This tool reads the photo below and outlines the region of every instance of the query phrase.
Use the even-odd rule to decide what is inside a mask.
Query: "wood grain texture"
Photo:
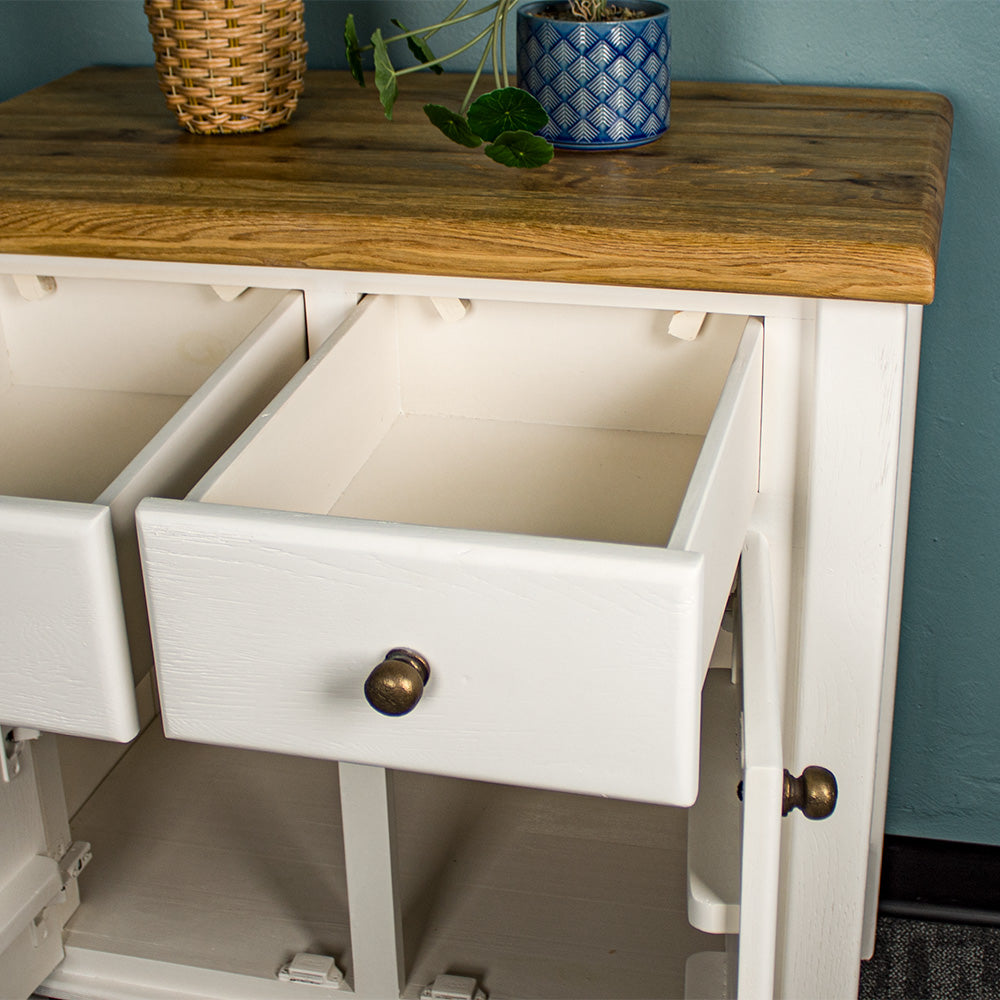
[[[657,143],[624,153],[559,153],[553,165],[538,171],[503,170],[480,154],[455,148],[429,126],[420,109],[427,100],[457,104],[466,84],[461,76],[407,79],[392,124],[384,120],[372,89],[360,91],[345,73],[310,70],[301,106],[289,126],[260,135],[207,137],[180,132],[162,101],[151,68],[87,69],[0,105],[0,252],[299,267],[732,291],[925,303],[932,299],[951,129],[951,107],[944,97],[926,92],[675,82],[672,129]]]

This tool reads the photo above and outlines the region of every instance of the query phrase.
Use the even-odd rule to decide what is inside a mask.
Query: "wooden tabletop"
[[[428,124],[420,108],[429,100],[457,106],[467,81],[459,76],[411,75],[402,86],[393,124],[384,120],[373,89],[361,90],[342,72],[310,70],[303,99],[289,126],[258,135],[203,137],[182,132],[165,105],[151,68],[95,68],[81,71],[0,105],[0,252],[380,271],[769,293],[926,303],[933,294],[952,118],[946,98],[922,92],[674,82],[671,130],[650,146],[619,153],[558,152],[552,165],[536,170],[512,170],[448,142]]]

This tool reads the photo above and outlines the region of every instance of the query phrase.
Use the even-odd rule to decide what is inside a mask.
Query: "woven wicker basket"
[[[307,45],[304,39],[303,0],[145,0],[144,4],[152,36],[160,87],[184,128],[197,133],[238,133],[262,131],[287,123],[295,108],[302,89]]]

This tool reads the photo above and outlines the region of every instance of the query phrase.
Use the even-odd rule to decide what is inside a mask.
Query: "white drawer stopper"
[[[671,318],[668,325],[668,333],[678,339],[686,341],[693,341],[699,335],[707,315],[705,312],[687,311],[677,311]]]

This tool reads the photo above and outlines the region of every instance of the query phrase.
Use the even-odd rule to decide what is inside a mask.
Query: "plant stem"
[[[496,0],[486,6],[463,15],[449,18],[435,24],[385,38],[387,45],[412,37],[422,35],[426,36],[428,32],[434,33],[443,28],[458,24],[475,18],[494,10],[504,0]],[[365,52],[374,50],[372,44],[358,47],[357,52]],[[465,51],[466,46],[454,52]],[[457,9],[461,9],[465,5],[464,1]],[[483,38],[485,32],[476,38]],[[442,58],[448,58],[455,53]]]
[[[507,40],[507,28],[509,15],[511,14],[516,0],[509,0],[505,14],[501,26],[501,39],[500,48],[504,56],[503,61],[503,81],[505,87],[510,86],[510,80],[506,62]]]
[[[460,109],[460,113],[464,116],[472,102],[476,86],[480,79],[486,62],[488,57],[489,50],[489,46],[484,46],[483,52],[473,76]]]
[[[466,44],[445,55],[426,62],[395,71],[395,76],[399,77],[424,70],[436,65],[439,65],[471,48],[490,34],[494,29],[492,22]]]
[[[457,6],[451,11],[440,25],[424,30],[424,37],[428,38],[435,34],[444,26],[453,23],[453,19],[457,17],[468,2],[468,0],[460,0]]]
[[[507,7],[507,0],[501,0],[495,12],[490,48],[492,52],[493,73],[495,86],[499,90],[503,85],[501,79],[501,65],[503,61],[500,48],[501,30]]]

